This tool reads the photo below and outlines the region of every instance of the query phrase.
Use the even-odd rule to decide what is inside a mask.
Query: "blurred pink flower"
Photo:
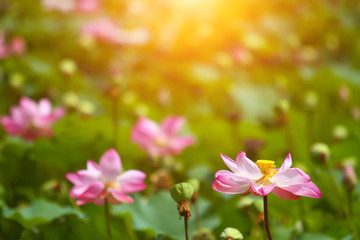
[[[8,48],[5,43],[5,36],[4,34],[0,32],[0,59],[2,59],[8,57],[9,53],[9,52]]]
[[[42,0],[42,4],[46,11],[52,11],[52,10],[56,11],[65,12],[63,13],[74,11],[76,8],[76,1],[74,0]]]
[[[111,149],[104,153],[100,160],[100,165],[91,160],[87,160],[87,169],[78,171],[75,173],[67,173],[65,177],[75,185],[70,192],[70,197],[79,199],[75,202],[79,205],[87,204],[92,202],[98,205],[104,204],[105,199],[114,204],[119,204],[123,202],[132,203],[133,199],[129,196],[127,194],[144,190],[146,187],[143,180],[146,178],[146,174],[137,170],[128,170],[122,173],[121,172],[122,166],[120,157],[114,149]]]
[[[117,42],[118,34],[118,27],[114,22],[107,18],[100,18],[88,22],[84,25],[81,31],[82,36],[83,35],[92,37],[92,38],[101,40],[112,43],[116,43]]]
[[[188,136],[179,136],[178,134],[181,128],[185,122],[185,118],[181,117],[170,116],[164,119],[160,125],[149,119],[141,117],[133,128],[131,136],[131,140],[141,148],[147,152],[153,157],[172,155],[180,154],[185,148],[195,143],[195,138]]]
[[[223,170],[218,171],[215,176],[216,180],[212,185],[213,189],[222,193],[235,194],[240,194],[244,195],[251,193],[254,195],[267,195],[271,192],[281,199],[289,200],[298,199],[302,196],[317,198],[322,197],[322,194],[315,184],[311,181],[310,177],[301,170],[297,168],[290,168],[292,164],[291,156],[289,153],[279,170],[274,168],[275,166],[274,161],[266,160],[259,160],[255,163],[246,157],[245,152],[241,152],[237,155],[236,162],[221,153],[222,159],[231,171]]]
[[[100,6],[99,0],[78,0],[77,5],[77,10],[78,10],[82,12],[90,12],[98,10]]]
[[[48,99],[41,99],[38,104],[33,100],[26,97],[22,97],[19,102],[19,106],[13,106],[11,109],[11,116],[1,116],[1,123],[4,127],[5,131],[11,135],[17,136],[21,136],[27,140],[32,140],[36,139],[40,137],[51,137],[53,133],[51,128],[54,122],[55,122],[61,117],[65,114],[64,108],[55,108],[52,112],[51,104]]]
[[[10,45],[10,49],[11,53],[15,54],[16,55],[22,55],[26,50],[26,44],[23,38],[19,37],[15,37],[11,40]]]
[[[138,29],[128,30],[124,29],[118,26],[115,22],[108,18],[102,17],[104,18],[99,18],[88,22],[82,27],[81,31],[81,35],[86,36],[103,41],[110,43],[118,44],[123,45],[141,45],[146,44],[149,40],[149,33],[146,29],[136,28]]]
[[[118,36],[118,41],[116,41],[120,44],[127,45],[142,45],[146,44],[149,40],[149,33],[146,29],[142,29],[138,28],[138,29],[129,30],[119,29]]]

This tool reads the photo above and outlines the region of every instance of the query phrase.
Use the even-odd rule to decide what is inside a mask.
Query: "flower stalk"
[[[184,222],[185,230],[186,240],[189,240],[189,236],[188,223],[188,218],[186,217],[184,217]]]
[[[348,224],[350,231],[352,234],[354,240],[360,240],[360,238],[353,219],[350,212],[349,206],[345,206],[341,204],[343,201],[343,197],[337,184],[336,185],[336,180],[334,171],[333,167],[330,162],[331,161],[326,161],[326,166],[327,166],[331,182],[336,195],[338,196],[338,201],[339,201],[342,208],[340,209],[343,213]]]
[[[189,240],[188,219],[189,220],[191,219],[190,204],[190,200],[193,195],[194,191],[194,188],[192,184],[183,182],[184,183],[179,183],[174,185],[170,190],[170,193],[172,197],[177,203],[177,209],[181,220],[181,217],[184,217],[184,221],[185,231],[186,240]]]
[[[268,210],[267,195],[263,196],[264,212],[264,222],[267,236],[269,240],[272,240],[272,238],[269,226],[268,214]]]
[[[114,98],[113,100],[112,98],[112,116],[113,134],[113,145],[115,149],[118,149],[119,133],[119,119],[118,102],[118,98]]]
[[[105,210],[105,216],[106,220],[107,230],[109,237],[109,239],[113,240],[111,228],[110,221],[109,207],[108,200],[109,199],[105,198],[105,202],[104,206]]]
[[[180,201],[177,205],[177,209],[179,213],[181,220],[181,217],[184,217],[184,222],[185,232],[186,240],[187,240],[191,239],[189,238],[188,221],[189,220],[191,220],[190,203],[188,200],[183,200],[185,201]]]

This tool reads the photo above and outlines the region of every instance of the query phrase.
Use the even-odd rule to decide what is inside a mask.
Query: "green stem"
[[[264,210],[264,215],[265,227],[268,239],[268,240],[272,240],[271,234],[269,226],[268,215],[268,211],[267,196],[263,196]]]
[[[115,149],[118,149],[119,133],[119,120],[118,103],[118,99],[116,98],[112,100],[112,116],[113,134],[113,145]]]
[[[189,240],[189,235],[188,224],[188,220],[187,216],[184,216],[184,220],[185,230],[186,240]]]
[[[300,219],[303,227],[303,231],[306,231],[308,228],[306,223],[305,220],[306,211],[305,206],[303,200],[304,199],[300,199],[298,200],[300,215]]]
[[[284,127],[285,133],[285,138],[287,146],[287,150],[288,152],[292,152],[293,146],[293,140],[291,130],[291,128],[289,123],[290,122],[286,123]]]
[[[307,129],[308,141],[308,145],[310,149],[314,141],[313,132],[314,126],[313,128],[314,124],[314,115],[313,111],[308,111],[306,115],[307,117]]]
[[[126,224],[126,228],[127,228],[130,240],[137,240],[137,237],[135,232],[131,224],[131,223],[128,218],[124,218],[125,224]]]
[[[196,229],[200,229],[201,225],[200,220],[200,213],[198,199],[197,199],[194,205],[195,207],[195,221]]]
[[[353,200],[352,195],[353,191],[346,191],[347,195],[348,206],[350,215],[353,216]]]
[[[352,232],[353,238],[355,240],[360,240],[355,224],[355,223],[351,215],[349,210],[349,206],[343,204],[343,197],[336,183],[335,176],[332,165],[331,166],[330,160],[327,160],[326,163],[330,177],[331,182],[333,186],[335,193],[336,196],[338,196],[338,200],[340,204],[341,208],[340,210],[342,211],[348,224],[351,234]]]
[[[110,221],[109,206],[107,198],[105,198],[105,205],[104,203],[105,210],[105,214],[107,229],[109,237],[109,239],[113,240],[111,228]]]

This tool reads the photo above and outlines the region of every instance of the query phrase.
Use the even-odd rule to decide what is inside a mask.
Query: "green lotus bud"
[[[304,98],[304,104],[306,109],[309,110],[313,110],[318,104],[318,96],[316,92],[310,90],[306,92]]]
[[[311,149],[311,154],[314,160],[324,162],[328,161],[328,160],[330,156],[330,150],[327,144],[319,142],[314,144],[313,145]]]
[[[73,92],[69,92],[65,94],[64,94],[62,98],[62,100],[65,106],[70,108],[75,109],[78,107],[80,100],[77,94]]]
[[[245,208],[248,207],[254,203],[256,199],[252,196],[244,196],[242,197],[241,197],[237,204],[237,207],[241,209],[241,208]]]
[[[95,110],[95,105],[90,101],[84,100],[79,103],[78,109],[80,113],[88,116],[94,114],[96,109]]]
[[[21,73],[17,72],[11,74],[9,80],[10,86],[17,89],[22,87],[25,81],[25,77]]]
[[[347,138],[349,134],[348,129],[343,125],[338,125],[334,127],[333,132],[333,137],[335,141],[341,141]]]
[[[239,240],[243,239],[243,236],[240,231],[234,228],[229,227],[227,228],[221,233],[220,238],[222,240],[230,240],[228,239],[235,240]]]
[[[77,70],[77,66],[76,62],[71,59],[63,59],[59,64],[59,68],[62,73],[66,75],[70,75],[74,74]]]
[[[216,240],[215,236],[212,233],[209,229],[204,229],[206,228],[198,230],[194,233],[192,240]]]
[[[191,178],[186,181],[191,184],[192,184],[193,187],[195,192],[198,192],[200,187],[200,181],[198,179],[194,178]]]
[[[288,100],[286,99],[280,99],[277,103],[275,107],[275,111],[279,113],[280,114],[284,114],[288,113],[290,105]]]
[[[192,184],[184,182],[176,184],[170,189],[170,193],[173,199],[178,203],[182,201],[189,200],[190,200],[194,192],[194,188]]]

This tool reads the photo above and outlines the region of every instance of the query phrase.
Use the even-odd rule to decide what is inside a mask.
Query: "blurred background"
[[[360,230],[360,188],[355,177],[344,176],[344,166],[350,166],[359,173],[360,105],[360,5],[358,1],[334,0],[306,1],[290,0],[72,0],[0,0],[0,115],[9,115],[11,106],[17,105],[23,95],[35,100],[49,98],[53,106],[64,106],[68,113],[54,125],[54,136],[48,139],[25,140],[8,134],[0,127],[0,239],[107,239],[103,208],[91,204],[78,208],[69,197],[70,184],[64,177],[66,173],[85,168],[87,158],[97,161],[107,149],[115,146],[126,169],[135,168],[147,173],[147,190],[135,196],[135,203],[112,207],[112,221],[115,239],[183,239],[183,224],[178,218],[176,206],[166,190],[174,183],[193,178],[200,182],[198,208],[201,222],[191,221],[191,235],[214,234],[217,240],[226,226],[240,229],[245,239],[266,239],[263,230],[262,199],[258,197],[219,194],[211,188],[215,172],[226,168],[220,157],[220,152],[234,158],[238,152],[245,151],[252,160],[273,159],[279,167],[289,151],[293,158],[293,164],[308,173],[324,195],[321,199],[302,198],[295,201],[280,200],[273,195],[269,197],[270,221],[274,239],[360,239],[352,236],[349,226],[349,218]],[[180,155],[169,157],[161,168],[153,166],[146,153],[130,141],[131,130],[139,117],[143,116],[158,122],[170,115],[183,116],[188,120],[181,132],[196,137],[196,144],[188,148]]]

